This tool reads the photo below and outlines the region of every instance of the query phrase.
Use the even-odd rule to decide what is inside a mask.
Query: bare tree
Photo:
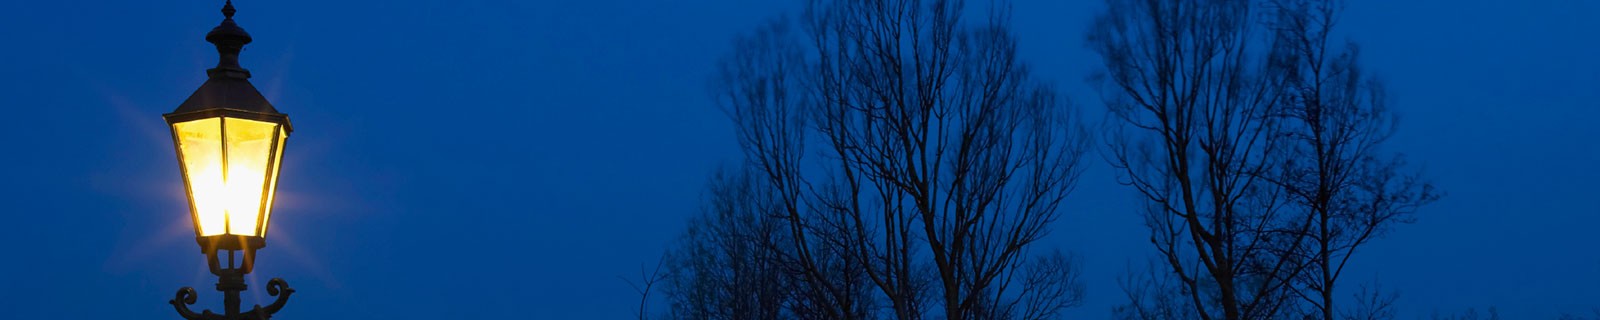
[[[1395,318],[1396,309],[1395,303],[1398,299],[1398,293],[1384,290],[1380,283],[1376,281],[1369,285],[1362,285],[1354,295],[1355,302],[1353,306],[1342,313],[1342,319],[1349,320],[1390,320]]]
[[[764,25],[753,33],[734,39],[734,52],[722,60],[718,75],[713,82],[713,91],[722,107],[732,120],[752,178],[747,187],[762,191],[760,215],[778,221],[782,235],[775,245],[782,249],[783,265],[789,267],[794,279],[789,288],[794,299],[788,307],[801,319],[869,319],[869,311],[875,304],[866,293],[868,284],[863,274],[866,264],[852,247],[853,236],[832,217],[811,213],[812,197],[817,193],[802,174],[802,159],[805,152],[806,106],[814,99],[805,88],[814,68],[804,60],[805,49],[787,20],[776,20]]]
[[[1162,265],[1165,261],[1155,261],[1152,265],[1139,268],[1130,267],[1123,277],[1119,279],[1120,285],[1127,299],[1127,303],[1112,308],[1113,319],[1124,320],[1160,320],[1197,319],[1196,310],[1186,300],[1183,286],[1172,281],[1175,277],[1170,277]]]
[[[1293,255],[1278,250],[1302,246],[1305,220],[1283,209],[1282,190],[1263,178],[1274,169],[1280,137],[1276,135],[1279,123],[1273,116],[1279,106],[1284,79],[1269,68],[1255,19],[1256,9],[1249,1],[1206,0],[1186,1],[1107,0],[1107,11],[1097,18],[1088,36],[1088,45],[1102,56],[1106,70],[1097,77],[1109,92],[1106,96],[1115,134],[1107,138],[1108,161],[1121,172],[1121,182],[1143,195],[1145,222],[1152,232],[1151,240],[1199,319],[1275,319],[1290,311],[1290,277],[1299,273],[1304,264]]]
[[[719,170],[709,184],[702,214],[691,220],[677,248],[669,253],[666,264],[670,267],[665,275],[667,299],[670,307],[668,314],[672,319],[790,319],[792,314],[787,309],[796,297],[787,289],[796,284],[785,266],[785,240],[781,222],[770,215],[774,211],[770,192],[758,185],[752,171],[742,167]]]
[[[1065,305],[1019,297],[1044,285],[1069,285],[1061,282],[1028,283],[1028,249],[1058,216],[1058,206],[1076,180],[1083,133],[1073,130],[1054,91],[1031,79],[1025,65],[1017,60],[1014,35],[1009,32],[1007,8],[992,6],[988,20],[969,26],[961,22],[965,7],[962,1],[814,1],[806,22],[820,70],[813,83],[813,126],[824,141],[824,169],[830,180],[813,206],[854,235],[847,243],[867,265],[867,273],[902,320],[937,315],[951,319],[1018,317],[1028,315],[1026,303],[1046,303],[1047,310]],[[938,307],[936,314],[922,305],[930,302]],[[1051,312],[1033,312],[1034,316],[1047,316]]]
[[[1284,107],[1279,109],[1285,154],[1272,180],[1283,188],[1297,211],[1308,215],[1309,227],[1304,230],[1310,241],[1297,248],[1287,248],[1309,262],[1308,269],[1297,277],[1296,294],[1305,300],[1321,319],[1332,320],[1338,310],[1335,297],[1337,283],[1347,264],[1361,246],[1382,235],[1394,225],[1413,222],[1413,212],[1441,196],[1433,186],[1418,175],[1401,172],[1404,164],[1400,156],[1386,156],[1379,147],[1394,132],[1395,119],[1387,108],[1382,82],[1362,73],[1357,47],[1352,43],[1341,46],[1330,44],[1330,34],[1336,25],[1343,5],[1339,0],[1273,0],[1271,7],[1274,11],[1274,62],[1287,78]]]
[[[870,318],[1042,319],[1081,302],[1082,293],[1072,256],[1061,254],[1034,255],[1031,250],[1059,214],[1059,205],[1075,183],[1085,135],[1052,89],[1031,77],[1025,65],[1017,60],[1005,6],[990,7],[988,20],[964,24],[962,1],[818,1],[809,3],[798,35],[781,19],[735,41],[735,51],[725,59],[712,88],[734,124],[756,187],[768,195],[770,206],[753,209],[778,222],[783,232],[772,250],[790,271],[788,312],[803,318],[850,319]]]

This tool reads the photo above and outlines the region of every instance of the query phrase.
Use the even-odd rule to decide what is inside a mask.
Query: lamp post
[[[222,9],[225,19],[204,38],[215,45],[220,56],[219,65],[207,70],[208,80],[174,111],[163,116],[171,129],[182,174],[184,178],[198,245],[206,257],[210,271],[220,278],[215,289],[224,293],[224,311],[221,315],[208,310],[196,314],[187,307],[196,302],[197,294],[192,287],[183,287],[170,302],[184,319],[203,320],[267,319],[282,308],[293,291],[282,279],[274,278],[267,283],[267,292],[277,299],[265,308],[259,305],[241,312],[239,294],[247,288],[243,276],[252,271],[257,249],[263,249],[285,142],[292,129],[286,115],[277,111],[249,82],[250,72],[239,65],[238,56],[244,45],[253,39],[233,21],[234,8],[229,0]]]

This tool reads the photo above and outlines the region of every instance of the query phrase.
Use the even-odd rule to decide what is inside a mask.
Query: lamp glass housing
[[[266,233],[285,142],[288,134],[284,124],[233,117],[223,115],[170,123],[188,193],[197,236],[202,237],[229,235],[263,238]]]

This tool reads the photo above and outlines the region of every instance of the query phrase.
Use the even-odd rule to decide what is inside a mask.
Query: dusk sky
[[[639,297],[621,278],[633,279],[674,243],[689,216],[698,213],[704,184],[715,169],[741,162],[731,123],[709,98],[707,80],[734,37],[775,16],[796,14],[802,0],[552,1],[373,1],[239,0],[235,20],[255,37],[240,58],[257,88],[294,122],[266,248],[262,250],[243,304],[266,303],[265,280],[281,276],[299,291],[278,316],[282,319],[619,319],[633,316]],[[1400,320],[1493,307],[1509,319],[1546,319],[1600,308],[1600,84],[1600,0],[1351,0],[1338,38],[1359,42],[1367,69],[1387,80],[1401,127],[1385,148],[1405,154],[1413,168],[1423,170],[1448,195],[1358,254],[1344,286],[1377,280],[1400,293]],[[201,294],[196,309],[222,307],[194,235],[170,134],[162,118],[199,87],[218,57],[203,35],[221,21],[221,1],[5,1],[0,7],[0,99],[5,154],[0,160],[0,319],[82,319],[111,315],[133,319],[176,319],[168,301],[179,287],[194,286]],[[1067,313],[1070,318],[1107,319],[1111,307],[1126,300],[1116,279],[1154,254],[1131,189],[1118,185],[1109,166],[1091,153],[1089,167],[1045,245],[1082,255],[1088,301]],[[1084,33],[1101,0],[1017,0],[1013,24],[1024,60],[1071,99],[1088,119],[1098,121],[1105,108],[1086,79],[1102,62],[1084,46]]]

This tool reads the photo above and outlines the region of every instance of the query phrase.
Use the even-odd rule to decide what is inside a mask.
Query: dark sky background
[[[638,297],[619,277],[636,278],[642,264],[653,264],[695,212],[709,172],[739,160],[729,121],[708,100],[706,81],[734,35],[799,6],[799,1],[694,0],[664,1],[242,1],[236,20],[257,39],[242,56],[256,86],[294,122],[272,227],[244,303],[265,302],[264,280],[281,276],[299,291],[279,317],[374,319],[618,319],[632,316]],[[1600,125],[1600,0],[1352,1],[1341,30],[1362,45],[1367,68],[1387,78],[1403,121],[1390,145],[1432,176],[1449,195],[1357,256],[1346,287],[1375,279],[1401,292],[1401,319],[1494,306],[1511,319],[1539,319],[1600,306]],[[174,319],[168,300],[181,285],[199,288],[202,308],[221,307],[195,243],[169,134],[161,118],[200,85],[217,56],[202,36],[220,21],[220,1],[7,1],[0,5],[0,136],[4,136],[0,171],[0,319],[83,318],[114,314],[132,319]],[[1115,278],[1152,254],[1128,189],[1115,184],[1107,166],[1095,160],[1046,244],[1079,253],[1086,259],[1087,305],[1068,312],[1075,318],[1102,319],[1123,299]],[[1100,63],[1082,44],[1083,32],[1101,1],[1016,1],[1014,25],[1024,58],[1096,120],[1104,108],[1084,80]]]

